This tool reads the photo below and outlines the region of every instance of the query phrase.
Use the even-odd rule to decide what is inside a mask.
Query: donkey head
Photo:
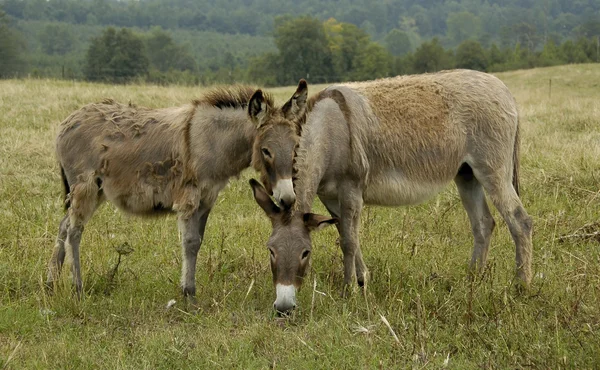
[[[261,90],[256,91],[249,102],[248,113],[257,126],[258,134],[253,147],[252,163],[254,168],[261,173],[261,179],[267,190],[283,208],[287,209],[292,206],[296,198],[293,187],[293,166],[295,151],[299,141],[301,130],[301,126],[305,119],[307,96],[307,84],[305,80],[300,80],[297,90],[287,102],[280,108],[275,108],[267,104]]]
[[[296,305],[296,292],[301,286],[307,268],[309,264],[311,251],[311,243],[310,232],[337,223],[337,219],[311,213],[301,213],[282,210],[272,201],[264,187],[255,180],[251,178],[250,183],[256,201],[270,219],[272,224],[272,233],[267,243],[270,254],[270,263],[273,276],[273,281],[276,288],[276,299],[274,303],[274,309],[279,313],[286,313],[292,310]]]

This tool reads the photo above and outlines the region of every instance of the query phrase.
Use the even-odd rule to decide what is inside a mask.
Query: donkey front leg
[[[179,226],[182,237],[182,273],[181,282],[183,295],[193,303],[195,303],[195,295],[196,291],[195,282],[195,274],[197,257],[202,241],[205,230],[207,220],[210,213],[210,208],[197,210],[191,217],[187,218],[180,217],[179,222]]]
[[[361,251],[360,244],[357,243],[355,253],[355,266],[356,272],[357,282],[360,287],[364,287],[366,281],[368,277],[368,270],[363,260]],[[319,197],[319,198],[326,208],[333,218],[334,217],[340,219],[341,210],[340,209],[340,204],[338,199],[326,199]],[[340,223],[336,224],[338,232],[341,237]]]
[[[362,194],[359,188],[355,186],[342,186],[340,194],[340,222],[339,229],[341,241],[340,242],[344,260],[344,289],[342,293],[344,295],[352,282],[356,275],[356,258],[359,258],[361,262],[360,266],[364,266],[360,249],[359,237],[360,217],[363,203]]]
[[[61,269],[64,262],[66,253],[65,248],[65,241],[66,241],[69,224],[69,218],[68,214],[63,217],[60,223],[59,230],[56,241],[51,258],[48,264],[48,273],[47,277],[46,286],[49,289],[53,289],[56,282],[60,274]]]
[[[80,261],[80,245],[82,234],[84,230],[84,226],[83,223],[77,222],[71,222],[68,229],[68,233],[66,242],[67,246],[67,250],[71,263],[73,283],[76,288],[76,290],[78,297],[81,297],[82,291],[82,283]]]

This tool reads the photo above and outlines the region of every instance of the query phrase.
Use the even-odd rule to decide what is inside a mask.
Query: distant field
[[[361,236],[363,254],[372,276],[365,295],[358,291],[349,298],[341,299],[342,261],[334,227],[315,235],[312,267],[299,297],[299,308],[292,319],[278,321],[271,311],[274,295],[265,245],[271,226],[252,198],[247,180],[256,175],[251,169],[230,184],[221,195],[211,215],[198,262],[198,311],[186,310],[179,291],[180,249],[175,218],[143,220],[118,213],[112,205],[105,204],[86,227],[81,248],[85,298],[77,302],[65,288],[51,297],[41,288],[62,212],[62,190],[54,153],[54,138],[60,121],[79,106],[108,97],[154,107],[180,105],[201,94],[201,88],[141,86],[114,86],[41,80],[0,80],[0,368],[328,368],[333,369],[352,368],[595,368],[600,362],[600,238],[585,240],[575,237],[560,242],[559,237],[572,234],[588,223],[589,233],[600,229],[600,65],[575,65],[498,74],[515,95],[521,111],[522,139],[522,199],[534,222],[534,280],[530,293],[517,296],[513,286],[515,249],[506,226],[494,208],[493,213],[498,225],[493,235],[488,268],[474,283],[465,279],[472,246],[470,227],[454,185],[424,205],[402,208],[367,207],[363,212]],[[126,243],[134,250],[124,258],[113,281],[107,279],[118,258],[116,249]],[[271,89],[282,103],[294,88]],[[386,317],[399,340],[393,338],[379,315]],[[172,298],[178,302],[167,311],[166,304]],[[312,93],[321,87],[309,86]]]

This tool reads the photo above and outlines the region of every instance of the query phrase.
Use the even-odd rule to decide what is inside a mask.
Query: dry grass
[[[498,226],[493,237],[488,268],[474,283],[467,280],[465,270],[473,244],[467,218],[453,186],[422,206],[406,208],[368,208],[363,211],[362,248],[372,275],[366,294],[358,292],[346,299],[339,298],[343,267],[334,229],[315,235],[312,271],[299,297],[300,308],[290,320],[275,320],[270,309],[274,297],[265,245],[269,232],[268,222],[252,199],[247,179],[255,174],[249,170],[222,193],[211,216],[199,260],[197,283],[200,306],[196,312],[185,309],[178,288],[180,264],[179,246],[175,218],[142,220],[121,215],[108,204],[99,210],[85,231],[81,247],[85,297],[80,303],[64,288],[52,297],[43,293],[42,284],[62,211],[61,186],[53,153],[55,132],[60,121],[79,106],[108,97],[154,107],[182,104],[199,95],[198,88],[139,86],[112,86],[40,80],[0,81],[0,367],[15,368],[381,368],[405,367],[424,368],[594,368],[600,363],[600,250],[597,240],[573,238],[559,241],[559,237],[600,219],[600,65],[578,65],[499,74],[516,96],[522,115],[522,188],[524,204],[534,219],[534,282],[530,294],[516,295],[513,288],[514,248],[507,229],[494,210]],[[116,276],[110,277],[124,245],[134,250],[123,256]],[[293,92],[293,87],[272,90],[280,102]],[[165,308],[171,299],[178,301],[170,309]],[[552,78],[552,96],[547,85]]]

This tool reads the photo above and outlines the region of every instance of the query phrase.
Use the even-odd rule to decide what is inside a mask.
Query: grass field
[[[513,286],[515,251],[506,226],[496,211],[492,211],[498,225],[493,235],[489,263],[483,275],[474,281],[465,279],[472,246],[470,227],[454,186],[423,205],[404,208],[366,207],[362,214],[361,247],[372,276],[365,294],[357,291],[346,299],[341,299],[342,263],[335,227],[314,235],[313,265],[299,294],[299,310],[288,320],[277,319],[271,310],[274,294],[265,243],[270,232],[270,223],[253,201],[247,179],[257,175],[250,169],[223,191],[210,217],[199,259],[197,277],[199,309],[186,309],[178,288],[181,258],[175,217],[148,220],[125,216],[106,203],[87,226],[81,250],[85,297],[79,302],[64,287],[52,296],[44,293],[43,282],[62,211],[62,189],[53,150],[58,124],[71,112],[84,104],[108,97],[154,107],[183,104],[201,93],[199,88],[139,86],[113,86],[41,80],[0,81],[0,368],[386,368],[597,368],[600,364],[600,239],[567,238],[562,242],[558,237],[575,233],[582,226],[596,222],[587,229],[600,230],[600,65],[577,65],[498,74],[515,95],[521,111],[522,137],[522,199],[534,222],[534,279],[530,293],[517,295]],[[109,277],[124,246],[134,251],[123,257],[116,276]],[[272,90],[280,102],[292,93],[292,87]],[[397,340],[380,318],[385,316]],[[167,310],[171,298],[178,302]]]

